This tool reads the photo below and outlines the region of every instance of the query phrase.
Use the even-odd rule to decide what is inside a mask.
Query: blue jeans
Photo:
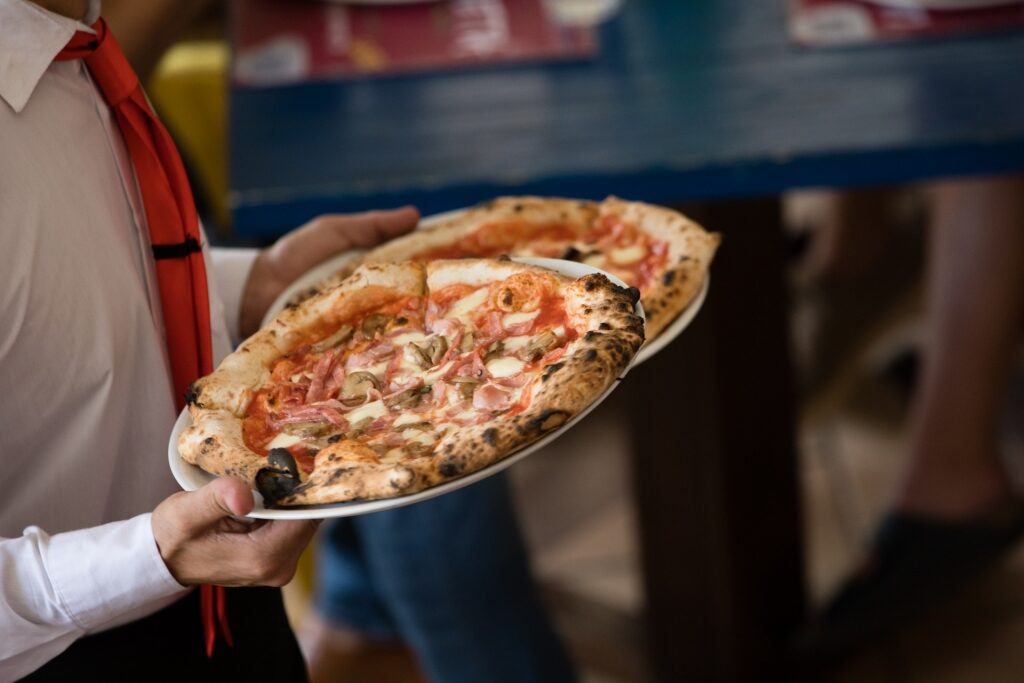
[[[326,527],[318,553],[318,580],[317,609],[327,620],[351,626],[369,637],[380,639],[400,638],[410,645],[433,683],[559,683],[576,680],[572,666],[539,601],[517,525],[504,476],[499,475],[446,495],[404,508],[335,521]]]

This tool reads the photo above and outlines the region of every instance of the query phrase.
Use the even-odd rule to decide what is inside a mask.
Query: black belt
[[[188,236],[183,242],[174,244],[156,244],[152,245],[154,257],[157,260],[177,258],[183,258],[188,256],[193,253],[197,253],[202,251],[202,246],[194,237]]]
[[[102,680],[106,683],[165,681],[174,683],[252,681],[271,681],[278,683],[307,680],[303,658],[287,621],[279,589],[267,588],[228,589],[227,608],[234,644],[232,648],[219,639],[212,659],[206,656],[197,590],[177,602],[146,618],[100,633],[79,639],[63,653],[22,680],[34,683]]]

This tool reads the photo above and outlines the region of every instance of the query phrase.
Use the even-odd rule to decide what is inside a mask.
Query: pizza
[[[505,255],[557,258],[582,262],[612,274],[639,290],[647,321],[647,340],[654,339],[689,305],[703,285],[720,238],[679,213],[664,207],[612,198],[600,202],[538,197],[502,197],[463,211],[439,223],[391,241],[350,262],[334,276],[292,298],[291,305],[345,278],[359,263],[485,257]]]
[[[261,492],[267,505],[289,506],[385,498],[410,494],[484,468],[554,430],[592,403],[623,373],[645,338],[643,320],[634,311],[639,292],[615,285],[600,273],[572,279],[546,269],[502,260],[475,260],[364,264],[340,284],[282,312],[225,359],[215,371],[192,385],[187,400],[192,423],[180,436],[177,447],[183,459],[215,475],[239,477]]]

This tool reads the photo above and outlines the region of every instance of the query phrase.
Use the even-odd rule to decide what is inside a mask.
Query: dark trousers
[[[193,591],[183,599],[148,617],[107,631],[79,639],[63,653],[24,679],[31,682],[48,681],[60,682],[101,680],[106,683],[167,681],[177,683],[210,682],[220,683],[247,680],[287,683],[306,680],[304,661],[284,612],[280,590],[267,588],[246,588],[227,590],[227,610],[235,647],[230,647],[219,636],[213,658],[208,658],[205,650],[199,603],[199,590]]]

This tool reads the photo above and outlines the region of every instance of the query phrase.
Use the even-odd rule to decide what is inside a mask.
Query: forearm
[[[127,520],[51,536],[32,526],[20,538],[0,539],[0,680],[20,678],[58,655],[79,637],[145,616],[174,600],[187,590],[174,580],[160,556],[153,538],[149,514]]]

